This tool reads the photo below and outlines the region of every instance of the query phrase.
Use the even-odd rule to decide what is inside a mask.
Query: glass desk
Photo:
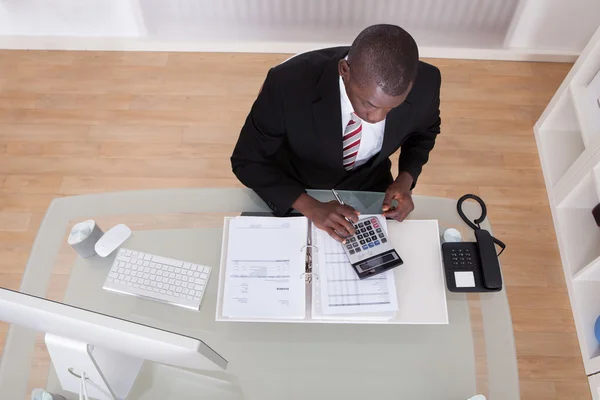
[[[53,201],[41,225],[24,272],[21,292],[201,339],[229,360],[228,374],[246,399],[401,399],[425,399],[464,400],[476,394],[485,394],[489,400],[519,399],[518,374],[510,310],[505,292],[477,295],[447,294],[449,325],[378,325],[215,322],[215,312],[223,217],[239,215],[242,211],[263,212],[270,210],[252,191],[245,189],[177,189],[102,194],[61,198]],[[104,231],[119,223],[126,223],[134,233],[124,247],[212,266],[213,271],[199,312],[103,291],[102,286],[113,257],[80,259],[66,242],[71,226],[86,219],[94,219]],[[9,329],[0,365],[0,392],[5,399],[26,399],[34,386],[56,390],[56,380],[43,341],[43,333],[12,325]],[[466,240],[474,240],[472,233],[456,214],[456,200],[414,196],[415,208],[409,219],[439,219],[440,231],[450,227],[459,229]],[[346,202],[364,213],[379,213],[383,197],[382,193],[340,192]],[[320,200],[332,200],[331,192],[314,190],[311,195]],[[465,203],[467,215],[479,216],[479,205]],[[148,392],[142,397],[134,393],[128,398],[153,398]],[[487,220],[482,227],[491,230]]]

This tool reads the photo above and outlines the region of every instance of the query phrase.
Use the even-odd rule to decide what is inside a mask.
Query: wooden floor
[[[55,197],[117,190],[184,187],[226,187],[239,185],[230,171],[229,157],[240,128],[268,68],[286,59],[288,55],[232,54],[55,52],[0,52],[0,286],[16,289],[34,237],[49,202]],[[442,133],[416,189],[417,194],[456,197],[468,192],[480,194],[488,204],[495,234],[509,245],[502,261],[514,326],[523,399],[590,399],[589,391],[580,356],[533,133],[531,128],[571,66],[564,64],[445,60],[428,60],[442,70]],[[1,327],[0,338],[3,342],[5,327]]]

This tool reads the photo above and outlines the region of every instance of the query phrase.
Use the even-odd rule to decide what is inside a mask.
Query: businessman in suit
[[[386,24],[370,26],[360,33],[350,47],[329,48],[301,54],[271,69],[242,129],[231,159],[233,171],[241,182],[255,191],[279,217],[296,209],[337,240],[343,242],[346,235],[355,233],[353,227],[345,218],[356,221],[359,213],[351,207],[339,205],[336,201],[322,203],[306,194],[305,189],[330,189],[374,191],[386,192],[382,208],[383,215],[402,221],[414,208],[411,193],[440,131],[439,97],[441,77],[437,67],[419,61],[417,45],[412,37],[400,27]],[[398,176],[393,180],[389,156],[401,147]]]

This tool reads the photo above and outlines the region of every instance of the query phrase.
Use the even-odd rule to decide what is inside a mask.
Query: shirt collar
[[[353,112],[353,108],[352,104],[349,99],[347,94],[343,80],[341,74],[339,77],[340,96],[341,100],[341,109],[342,115],[350,114]]]

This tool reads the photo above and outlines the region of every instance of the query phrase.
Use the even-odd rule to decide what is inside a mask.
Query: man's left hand
[[[412,198],[411,185],[412,187],[413,180],[412,176],[406,172],[401,172],[395,181],[390,185],[386,191],[382,207],[383,215],[386,217],[392,218],[400,222],[404,220],[414,209],[414,204]],[[392,204],[393,199],[397,201],[398,205],[394,207]]]

